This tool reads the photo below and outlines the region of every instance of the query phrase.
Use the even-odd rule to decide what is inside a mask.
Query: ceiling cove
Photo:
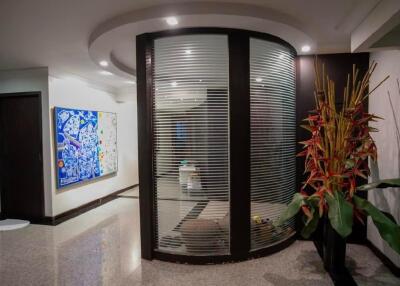
[[[253,5],[241,4],[202,2],[200,3],[185,3],[160,5],[125,13],[101,23],[91,34],[89,40],[89,56],[99,67],[101,62],[107,61],[109,71],[128,80],[134,80],[136,76],[136,36],[143,33],[153,32],[171,29],[193,27],[216,27],[246,29],[270,34],[281,38],[291,44],[299,54],[302,54],[301,47],[306,44],[313,49],[317,48],[306,28],[299,28],[307,26],[289,15],[278,11]],[[169,27],[166,23],[167,17],[176,17],[178,23]]]

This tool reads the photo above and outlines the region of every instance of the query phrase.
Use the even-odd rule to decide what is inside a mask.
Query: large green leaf
[[[365,191],[377,188],[399,187],[400,187],[400,178],[394,178],[392,179],[387,179],[381,180],[367,184],[363,185],[358,187],[357,190],[361,191]]]
[[[334,191],[332,197],[328,192],[325,196],[329,206],[328,215],[330,222],[332,226],[336,231],[336,232],[344,238],[348,236],[352,232],[353,214],[353,209],[351,204],[345,200],[342,192]]]
[[[299,193],[295,193],[293,198],[291,202],[283,212],[280,216],[279,219],[273,224],[276,226],[282,225],[283,223],[297,214],[304,203],[304,196]]]
[[[398,225],[385,215],[368,201],[358,196],[354,195],[353,200],[356,207],[364,211],[369,215],[370,215],[379,232],[381,236],[389,245],[392,248],[398,253],[400,254],[400,226]]]

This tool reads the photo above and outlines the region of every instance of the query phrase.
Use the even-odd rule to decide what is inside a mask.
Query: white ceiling
[[[51,74],[58,77],[75,76],[115,91],[133,87],[127,81],[134,78],[129,72],[135,71],[134,37],[138,34],[149,31],[169,29],[162,18],[181,12],[182,23],[186,21],[185,26],[213,26],[250,28],[255,30],[264,31],[283,37],[297,48],[308,40],[313,48],[312,53],[350,52],[351,32],[356,29],[381,0],[236,0],[204,2],[191,1],[129,0],[0,0],[0,70],[48,66]],[[103,57],[110,59],[110,52],[128,69],[126,74],[114,65],[108,68],[116,74],[110,76],[100,75],[101,68],[96,61]],[[130,35],[127,39],[126,32]]]

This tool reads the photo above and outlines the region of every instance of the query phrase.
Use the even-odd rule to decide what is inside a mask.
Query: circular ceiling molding
[[[272,10],[253,5],[228,3],[220,4],[205,2],[197,3],[185,3],[169,5],[162,5],[134,11],[113,18],[99,25],[90,36],[89,43],[89,54],[93,61],[102,68],[99,63],[106,60],[110,65],[105,69],[115,74],[128,79],[136,78],[136,45],[135,40],[137,35],[145,33],[172,29],[165,21],[166,17],[175,16],[179,23],[172,28],[205,27],[213,27],[232,28],[250,30],[274,35],[288,42],[301,54],[301,48],[305,43],[315,49],[315,44],[309,35],[301,29],[304,25],[288,15]]]

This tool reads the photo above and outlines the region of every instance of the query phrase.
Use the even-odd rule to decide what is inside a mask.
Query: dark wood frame
[[[136,37],[137,75],[137,91],[138,113],[139,181],[141,188],[140,198],[141,234],[141,248],[142,258],[150,260],[154,258],[162,260],[181,262],[196,264],[219,263],[226,261],[238,261],[269,254],[280,250],[294,241],[293,237],[267,248],[251,252],[250,247],[250,102],[249,98],[250,94],[249,39],[252,37],[266,40],[281,44],[290,49],[296,56],[296,50],[289,44],[276,36],[247,30],[220,28],[184,28],[151,33],[142,34]],[[231,187],[230,202],[231,230],[230,255],[208,256],[195,256],[168,254],[159,252],[154,250],[156,233],[154,226],[156,203],[154,196],[154,189],[153,168],[154,164],[153,147],[153,115],[152,111],[153,99],[153,57],[154,39],[189,34],[222,34],[228,36],[229,61],[230,123],[230,183]]]
[[[152,64],[153,60],[153,40],[149,34],[143,34],[136,37],[137,71],[137,93],[138,141],[139,182],[141,189],[139,200],[140,206],[140,211],[141,251],[142,258],[150,260],[153,259],[153,248],[155,235],[154,232],[154,209],[155,205],[154,194],[153,167],[153,118],[152,114],[153,94],[153,68]]]
[[[228,36],[229,62],[229,110],[230,114],[229,118],[230,146],[230,187],[231,191],[230,195],[230,228],[231,242],[230,240],[231,254],[235,257],[239,257],[249,253],[251,247],[250,230],[251,232],[250,220],[251,207],[250,188],[250,47],[249,40],[250,36],[244,31],[233,31]]]
[[[246,253],[244,252],[229,255],[207,256],[193,256],[179,255],[173,254],[154,251],[153,258],[164,261],[171,262],[186,264],[200,265],[213,264],[217,264],[235,262],[239,262],[262,257],[278,252],[286,248],[296,241],[296,236],[292,236],[287,239],[277,244],[265,248],[252,251]]]
[[[15,97],[37,97],[39,102],[38,106],[39,116],[38,120],[39,128],[39,143],[42,148],[40,148],[40,153],[39,153],[41,165],[41,177],[40,179],[42,191],[38,201],[40,205],[41,213],[41,217],[21,217],[21,219],[27,219],[33,222],[37,222],[42,220],[45,216],[45,201],[44,194],[45,190],[44,185],[44,180],[43,157],[43,136],[42,113],[42,95],[41,91],[32,91],[30,92],[0,93],[0,98]],[[1,200],[1,208],[4,209],[4,200]],[[1,185],[1,179],[0,182]]]

